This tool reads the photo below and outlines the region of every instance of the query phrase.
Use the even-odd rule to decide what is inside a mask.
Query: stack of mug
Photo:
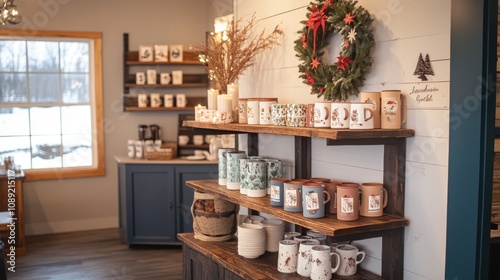
[[[406,100],[405,95],[398,90],[386,90],[381,92],[361,92],[360,96],[361,102],[319,102],[312,104],[301,104],[295,103],[283,104],[279,104],[276,98],[243,98],[239,100],[239,123],[262,124],[280,126],[329,128],[340,129],[400,129],[402,124],[406,123]]]
[[[289,180],[285,178],[275,178],[271,180],[270,203],[273,206],[281,207],[288,212],[302,212],[303,216],[307,218],[321,218],[325,216],[325,213],[336,214],[338,219],[344,221],[353,221],[358,219],[360,215],[367,217],[378,217],[383,215],[383,209],[387,206],[388,196],[387,191],[381,183],[363,183],[360,185],[356,183],[344,182],[334,182],[327,178],[295,179]]]
[[[285,172],[285,165],[283,161],[277,159],[265,158],[254,156],[247,157],[245,152],[227,148],[220,148],[218,151],[218,183],[225,186],[231,190],[239,190],[241,194],[244,194],[250,197],[264,197],[270,193],[271,187],[271,180],[274,178],[283,177]]]
[[[361,263],[365,257],[365,252],[360,250],[359,248],[351,244],[345,243],[339,244],[333,243],[328,246],[313,238],[306,238],[307,236],[296,236],[301,234],[299,232],[295,237],[290,237],[295,232],[286,232],[284,240],[280,241],[277,265],[278,272],[287,273],[296,273],[304,277],[309,277],[314,280],[325,279],[330,279],[334,273],[340,276],[349,276],[354,275],[357,271],[357,265]]]

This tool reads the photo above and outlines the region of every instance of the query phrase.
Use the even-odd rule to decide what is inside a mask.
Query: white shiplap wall
[[[446,224],[448,150],[449,123],[447,118],[449,110],[450,36],[451,0],[359,0],[360,4],[371,13],[375,20],[374,31],[376,46],[372,54],[375,63],[362,91],[378,91],[386,89],[399,89],[408,96],[408,121],[405,127],[415,129],[416,137],[407,139],[406,217],[411,221],[405,232],[405,279],[415,280],[428,279],[444,279]],[[258,57],[257,64],[240,78],[240,97],[276,96],[280,103],[296,102],[313,103],[319,99],[309,94],[309,89],[298,77],[297,66],[299,62],[293,49],[293,42],[297,37],[296,32],[302,28],[300,21],[305,19],[307,0],[234,0],[234,11],[237,18],[247,18],[255,13],[259,21],[258,28],[272,29],[278,23],[285,32],[281,45]],[[316,177],[326,177],[355,182],[383,181],[383,146],[359,146],[327,147],[323,139],[312,139],[312,175]],[[265,156],[278,158],[293,162],[293,137],[269,135],[259,135],[260,153]],[[368,253],[362,267],[380,274],[381,252],[381,240],[377,238],[356,243]],[[423,83],[413,74],[419,53],[429,54],[435,76],[428,76],[429,81]],[[417,102],[417,93],[410,94],[414,88],[421,89],[426,87],[438,90],[432,93],[433,102]],[[334,37],[331,44],[333,56],[338,52],[339,38]]]

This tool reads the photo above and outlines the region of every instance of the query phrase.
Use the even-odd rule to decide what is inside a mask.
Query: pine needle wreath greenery
[[[368,12],[362,7],[356,5],[358,1],[348,0],[319,0],[311,3],[308,7],[307,20],[300,22],[305,26],[297,33],[301,35],[295,42],[296,55],[302,62],[299,66],[300,78],[304,79],[304,83],[311,85],[311,94],[315,94],[319,97],[323,96],[325,100],[345,100],[350,96],[357,96],[367,74],[372,66],[373,60],[370,53],[374,46],[374,39],[371,27],[373,20]],[[330,36],[333,32],[342,35],[341,48],[334,64],[329,65],[326,50]]]

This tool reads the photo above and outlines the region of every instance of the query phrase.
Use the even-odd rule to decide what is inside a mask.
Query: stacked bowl
[[[265,253],[266,249],[266,236],[263,224],[251,224],[243,223],[238,226],[238,253],[239,255],[250,259],[257,258]]]
[[[285,224],[283,221],[275,219],[267,219],[269,220],[264,220],[260,223],[264,226],[266,238],[266,251],[271,252],[278,252],[279,248],[279,242],[283,239],[285,228]]]

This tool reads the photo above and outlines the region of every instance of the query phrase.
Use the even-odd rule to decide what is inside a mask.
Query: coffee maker
[[[149,125],[150,136],[151,140],[156,141],[161,139],[161,130],[159,126],[155,124],[150,124],[152,125]]]
[[[159,126],[155,124],[147,125],[142,124],[138,126],[138,134],[139,138],[138,139],[142,141],[151,140],[155,141],[161,139],[161,130]]]

